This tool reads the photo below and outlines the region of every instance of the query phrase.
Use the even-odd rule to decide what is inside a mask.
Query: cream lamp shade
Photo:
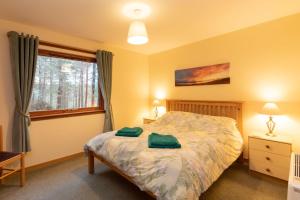
[[[148,41],[148,36],[145,24],[143,22],[139,21],[133,21],[130,25],[128,33],[128,37],[127,40],[129,44],[137,45],[141,45],[147,43]]]
[[[280,110],[277,104],[269,102],[267,103],[265,103],[262,109],[261,113],[264,114],[271,116],[274,115],[278,115],[280,114]]]

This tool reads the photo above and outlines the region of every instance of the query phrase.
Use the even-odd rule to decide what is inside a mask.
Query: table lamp
[[[269,103],[265,103],[262,109],[261,113],[267,115],[269,115],[269,120],[266,122],[269,132],[265,134],[269,136],[277,136],[274,133],[274,131],[276,124],[273,120],[273,116],[275,115],[279,115],[279,110],[280,112],[278,105],[274,103],[268,102]]]

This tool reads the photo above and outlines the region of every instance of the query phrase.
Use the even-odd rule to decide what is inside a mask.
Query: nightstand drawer
[[[290,164],[290,156],[284,156],[271,153],[258,150],[250,148],[249,153],[250,158],[250,162],[256,162],[261,163],[266,165],[270,165],[282,168],[288,170],[289,170]]]
[[[274,165],[262,163],[262,162],[255,160],[250,162],[250,169],[264,174],[279,178],[279,179],[288,180],[289,174],[289,169],[278,167]]]
[[[249,148],[259,150],[276,154],[286,156],[290,156],[291,152],[291,144],[279,142],[267,140],[257,138],[249,137]]]

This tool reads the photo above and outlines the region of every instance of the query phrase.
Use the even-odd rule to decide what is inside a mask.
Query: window
[[[32,119],[59,117],[71,116],[81,114],[89,114],[99,112],[103,112],[103,102],[98,85],[98,76],[97,65],[95,59],[87,57],[46,50],[39,50],[39,51],[31,101],[30,108],[30,114]]]

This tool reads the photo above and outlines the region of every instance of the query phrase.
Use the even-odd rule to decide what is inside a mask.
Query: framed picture
[[[197,67],[185,69],[176,70],[175,73],[175,86],[183,86],[204,85],[225,84],[230,84],[230,78],[229,73],[230,63],[224,63],[222,64],[218,64],[206,66]]]

